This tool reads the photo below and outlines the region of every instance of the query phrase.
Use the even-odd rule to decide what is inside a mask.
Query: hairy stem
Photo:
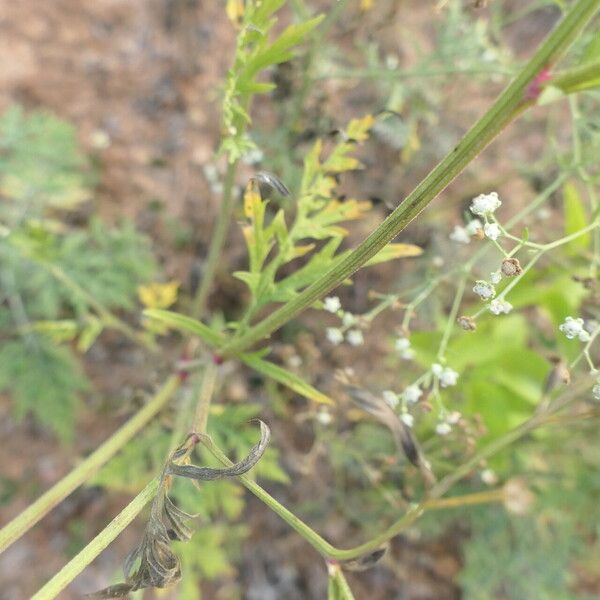
[[[178,377],[172,375],[155,395],[150,402],[73,470],[0,530],[0,552],[3,551],[39,521],[58,504],[93,475],[104,464],[130,440],[163,408],[178,388],[180,381]]]

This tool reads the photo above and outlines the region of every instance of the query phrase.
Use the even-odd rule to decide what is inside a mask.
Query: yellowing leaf
[[[292,257],[295,258],[302,257],[315,248],[315,243],[310,243],[312,244],[301,245],[295,246],[292,252]]]
[[[419,256],[423,251],[420,247],[411,244],[397,243],[391,243],[384,247],[383,249],[367,262],[365,266],[370,266],[399,258]]]
[[[244,215],[249,219],[253,220],[261,203],[261,198],[257,182],[253,179],[249,181],[246,187],[244,197]]]
[[[350,120],[346,132],[348,138],[358,141],[365,141],[368,137],[369,131],[374,124],[375,120],[373,116],[368,114],[362,118]]]
[[[234,24],[238,24],[241,20],[244,14],[244,4],[243,0],[227,0],[226,13],[228,17]]]
[[[148,285],[138,287],[138,296],[142,304],[147,308],[151,308],[164,309],[169,307],[176,302],[178,292],[179,282],[173,281],[166,283],[153,282]]]

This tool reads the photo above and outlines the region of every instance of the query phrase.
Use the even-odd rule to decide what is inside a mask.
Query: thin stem
[[[455,296],[446,325],[441,342],[440,343],[437,355],[438,360],[441,362],[445,359],[445,354],[450,337],[454,326],[455,326],[461,302],[463,297],[466,284],[466,274],[464,274],[461,279],[457,288]]]
[[[233,191],[238,161],[228,162],[224,182],[223,194],[206,261],[203,270],[202,279],[192,303],[191,314],[196,319],[202,318],[208,297],[212,287],[218,264],[222,254],[235,203]]]
[[[203,433],[206,431],[209,410],[218,372],[218,368],[214,362],[210,361],[207,365],[203,375],[202,383],[199,395],[192,431]]]
[[[32,527],[65,498],[86,481],[104,464],[130,440],[163,408],[173,395],[179,386],[181,380],[175,376],[171,376],[154,396],[149,403],[66,476],[46,492],[26,509],[0,530],[0,552],[3,551]]]
[[[156,476],[98,535],[73,558],[33,596],[30,600],[51,600],[57,597],[60,592],[125,529],[134,519],[147,503],[153,500],[158,490],[160,478]]]
[[[468,132],[463,139],[389,216],[375,231],[341,262],[293,299],[223,347],[220,354],[230,355],[243,351],[257,342],[268,338],[273,332],[305,310],[343,282],[393,239],[417,216],[424,210],[427,206],[507,125],[534,103],[527,98],[528,88],[539,73],[562,54],[600,6],[600,0],[579,0],[541,46],[530,61],[485,114]]]
[[[243,485],[284,520],[325,558],[336,560],[352,560],[376,550],[416,521],[426,510],[444,505],[458,506],[458,499],[439,500],[451,487],[467,475],[485,459],[490,457],[546,422],[548,417],[566,406],[577,398],[581,392],[589,386],[592,380],[588,375],[558,398],[542,413],[536,413],[520,425],[493,441],[433,487],[424,501],[412,504],[405,514],[384,531],[365,543],[349,549],[339,549],[328,542],[310,527],[274,498],[259,485],[247,476],[239,476]],[[233,462],[208,438],[204,438],[203,442],[211,453],[224,465],[231,466]],[[474,495],[466,495],[466,504],[474,504]],[[492,501],[491,497],[485,500]]]

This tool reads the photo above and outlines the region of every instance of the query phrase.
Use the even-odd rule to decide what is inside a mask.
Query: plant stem
[[[73,558],[33,596],[30,600],[52,600],[95,558],[132,522],[137,515],[155,496],[159,487],[160,478],[156,476],[98,535]]]
[[[527,96],[532,83],[538,75],[562,54],[595,13],[600,4],[600,0],[578,0],[565,17],[544,42],[529,62],[484,115],[467,133],[462,140],[388,217],[375,231],[341,262],[293,299],[223,347],[220,354],[227,355],[236,354],[265,339],[273,332],[305,310],[348,278],[402,231],[457,175],[512,121],[534,103]]]
[[[0,530],[0,553],[32,527],[65,498],[88,479],[150,421],[165,405],[173,395],[180,383],[179,377],[171,376],[146,406],[142,409],[97,449],[68,474],[10,522]]]
[[[192,431],[200,433],[204,433],[206,430],[209,410],[218,372],[218,368],[214,362],[210,361],[207,365],[203,375],[202,383],[199,395]]]
[[[200,284],[192,303],[191,315],[198,320],[203,315],[208,297],[212,287],[218,264],[221,258],[234,206],[234,198],[233,191],[238,161],[228,162],[224,182],[223,195],[211,240],[207,257],[204,267]]]
[[[490,457],[538,427],[546,423],[548,416],[555,413],[576,399],[582,391],[591,385],[592,378],[588,375],[554,401],[545,412],[535,414],[514,429],[491,442],[431,489],[427,498],[421,502],[412,504],[403,516],[393,523],[389,528],[363,544],[349,549],[340,549],[329,543],[310,527],[274,498],[248,476],[242,475],[240,479],[244,486],[279,516],[325,558],[342,561],[351,560],[370,553],[376,550],[416,521],[426,510],[451,506],[455,507],[463,504],[459,498],[464,498],[464,504],[496,500],[495,493],[493,497],[487,492],[440,500],[449,489],[479,465],[482,460]],[[210,438],[204,438],[203,442],[211,453],[224,465],[229,466],[233,464],[223,452],[213,444]]]

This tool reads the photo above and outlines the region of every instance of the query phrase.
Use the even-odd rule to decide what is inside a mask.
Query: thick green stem
[[[155,496],[158,490],[160,479],[159,476],[150,482],[87,546],[72,559],[33,596],[30,600],[52,600],[94,559],[132,522],[137,515]]]
[[[74,469],[4,527],[0,531],[0,552],[3,551],[39,521],[58,504],[87,480],[146,425],[165,405],[173,395],[179,385],[180,379],[172,375],[149,403]]]
[[[235,203],[233,191],[238,161],[228,162],[227,170],[225,175],[223,196],[212,236],[206,261],[202,273],[202,278],[192,304],[191,315],[197,319],[201,318],[205,309],[208,296],[211,290],[219,261],[221,259],[224,246]]]
[[[305,310],[348,278],[401,232],[457,175],[512,121],[534,102],[529,96],[536,93],[536,77],[558,59],[592,17],[600,5],[600,0],[579,0],[537,51],[534,56],[481,119],[471,128],[462,140],[368,238],[334,268],[293,299],[241,335],[225,345],[221,350],[222,355],[234,355],[267,338],[273,332]]]

